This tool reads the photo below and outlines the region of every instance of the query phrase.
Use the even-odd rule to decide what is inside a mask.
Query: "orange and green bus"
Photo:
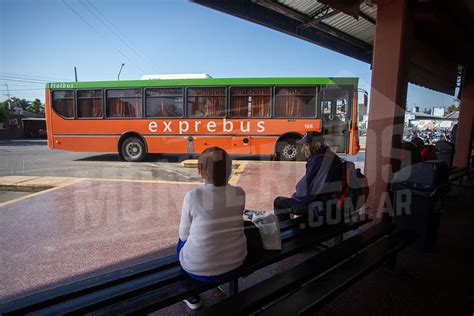
[[[49,149],[85,152],[116,152],[126,161],[141,161],[148,153],[199,154],[208,147],[217,146],[232,154],[259,155],[271,155],[280,160],[298,160],[302,156],[295,142],[308,131],[319,131],[325,134],[327,142],[336,152],[354,155],[359,151],[357,123],[358,78],[199,78],[195,79],[172,79],[116,81],[48,83],[46,87],[46,114]]]

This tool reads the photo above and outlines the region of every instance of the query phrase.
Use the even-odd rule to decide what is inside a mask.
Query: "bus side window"
[[[347,111],[347,99],[338,99],[336,102],[336,119],[337,119],[344,122],[346,121]]]
[[[316,86],[277,86],[275,89],[275,117],[289,117],[294,118],[305,117],[310,118],[316,116]]]
[[[146,91],[146,97],[145,101],[146,111],[146,117],[183,117],[183,88],[147,88]]]
[[[103,93],[102,90],[77,90],[77,118],[102,118],[102,97]]]
[[[226,96],[224,87],[209,87],[204,88],[187,88],[187,94],[188,116],[191,117],[225,117],[225,112]]]
[[[332,114],[332,101],[322,101],[322,114],[328,116]]]
[[[57,90],[53,91],[52,98],[52,107],[55,112],[60,116],[64,118],[74,118],[74,90]]]
[[[108,118],[137,117],[142,117],[142,89],[112,89],[106,91],[106,114]]]
[[[267,86],[265,87],[232,87],[230,92],[231,96],[230,103],[230,117],[270,117],[271,92],[271,88]]]
[[[323,121],[334,121],[345,122],[348,120],[350,100],[350,96],[349,89],[342,88],[337,86],[333,87],[327,87],[322,90],[320,95],[321,99],[321,103],[322,117]]]

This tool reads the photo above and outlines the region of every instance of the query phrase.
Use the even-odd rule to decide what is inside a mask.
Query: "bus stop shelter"
[[[469,0],[442,1],[438,0],[316,0],[312,1],[290,0],[235,0],[231,1],[209,0],[193,0],[193,2],[248,20],[302,39],[370,64],[372,71],[365,163],[365,173],[370,183],[370,193],[367,209],[368,214],[379,215],[387,208],[388,185],[393,173],[400,168],[400,158],[408,82],[433,90],[451,95],[458,94],[461,102],[455,149],[454,166],[467,167],[471,156],[474,113],[474,40],[474,3]]]

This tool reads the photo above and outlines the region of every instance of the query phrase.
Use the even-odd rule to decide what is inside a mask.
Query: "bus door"
[[[351,110],[351,88],[344,88],[336,86],[331,86],[329,87],[325,87],[321,90],[320,99],[320,112],[322,124],[322,131],[328,144],[333,151],[337,153],[349,153],[349,139]]]

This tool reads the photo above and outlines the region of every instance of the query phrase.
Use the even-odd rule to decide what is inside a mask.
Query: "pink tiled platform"
[[[256,210],[273,210],[273,201],[276,196],[289,196],[294,192],[296,183],[305,173],[305,163],[279,162],[261,162],[259,163],[249,163],[245,169],[237,184],[243,188],[246,193],[246,208]]]
[[[68,186],[8,205],[0,209],[0,232],[2,255],[0,301],[26,292],[79,278],[150,259],[173,253],[173,248],[176,242],[182,200],[185,193],[196,185],[97,181],[85,181]]]
[[[87,180],[38,195],[0,208],[1,267],[0,284],[0,302],[8,299],[82,278],[174,253],[183,198],[185,193],[198,185],[190,184],[133,182],[119,181]],[[269,162],[249,162],[236,185],[242,186],[247,194],[247,208],[258,210],[271,210],[275,196],[292,194],[295,184],[304,172],[304,164],[299,163]]]

